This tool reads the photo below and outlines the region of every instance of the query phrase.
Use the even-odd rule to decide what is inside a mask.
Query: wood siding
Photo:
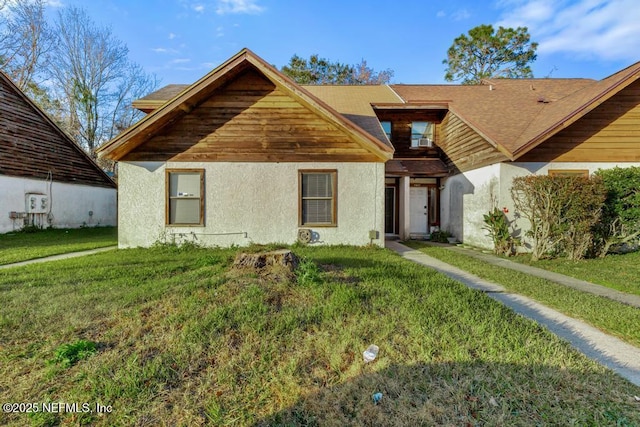
[[[435,111],[415,110],[411,111],[403,110],[378,110],[376,113],[380,121],[389,121],[392,125],[392,131],[391,142],[395,149],[394,158],[436,158],[440,157],[440,150],[437,148],[440,130],[440,123],[445,112],[439,110]],[[411,123],[415,121],[432,122],[436,124],[434,134],[434,148],[411,148]]]
[[[438,141],[438,145],[442,150],[444,154],[443,160],[448,167],[457,172],[463,172],[506,160],[508,158],[454,114],[449,112],[445,117],[440,126],[440,137]]]
[[[267,162],[290,161],[365,161],[380,162],[381,160],[335,126],[311,111],[286,94],[254,69],[245,70],[233,80],[165,129],[161,134],[153,137],[126,155],[122,160],[175,161],[230,161]]]
[[[107,187],[115,187],[114,183],[69,139],[53,125],[29,102],[19,93],[16,87],[5,80],[4,76],[0,76],[0,175],[4,175],[44,180],[51,174],[53,181]]]
[[[636,81],[602,104],[576,122],[552,137],[518,159],[518,161],[529,162],[636,162],[640,161],[640,81]]]

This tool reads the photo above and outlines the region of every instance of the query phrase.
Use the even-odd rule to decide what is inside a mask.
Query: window
[[[389,141],[391,141],[392,131],[392,125],[390,121],[381,121],[380,123]]]
[[[299,192],[300,196],[299,207],[299,222],[301,226],[337,226],[337,171],[333,170],[305,170],[299,172]]]
[[[574,169],[576,170],[570,169],[563,170],[557,169],[555,170],[551,169],[547,172],[549,176],[575,177],[582,177],[589,178],[589,170]]]
[[[166,175],[167,200],[166,205],[166,225],[204,225],[204,170],[197,170],[185,169],[183,170],[167,170]]]
[[[428,148],[432,147],[434,139],[434,124],[430,122],[411,122],[411,148]]]

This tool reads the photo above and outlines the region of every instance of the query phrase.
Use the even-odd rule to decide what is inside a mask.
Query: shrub
[[[448,243],[448,238],[453,236],[449,232],[442,230],[437,230],[439,231],[435,231],[430,234],[430,241],[442,243]]]
[[[592,229],[599,222],[605,195],[603,180],[598,177],[590,178],[576,177],[542,176],[531,175],[514,179],[511,194],[517,211],[530,222],[531,228],[524,234],[531,238],[532,259],[536,260],[565,254],[569,259],[579,259],[584,257],[590,248],[593,238]]]
[[[515,249],[515,245],[519,244],[519,240],[512,236],[509,230],[509,222],[505,214],[495,206],[494,210],[488,213],[483,215],[485,225],[484,229],[488,231],[494,245],[494,252],[499,255],[504,255],[508,256],[513,255]]]
[[[640,231],[640,167],[633,167],[621,168],[617,167],[612,169],[598,170],[595,175],[602,178],[606,191],[601,223],[595,229],[596,248],[596,254],[603,257],[614,247],[637,241]]]

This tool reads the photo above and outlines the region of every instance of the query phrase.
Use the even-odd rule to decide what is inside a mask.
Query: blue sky
[[[287,64],[293,54],[305,57],[315,53],[331,60],[354,65],[364,59],[376,70],[391,69],[395,72],[392,83],[444,83],[444,58],[455,37],[480,24],[490,24],[510,27],[527,26],[534,42],[539,42],[538,59],[532,64],[535,77],[583,77],[600,79],[640,60],[640,2],[636,0],[497,0],[490,1],[462,0],[433,1],[425,0],[323,0],[50,0],[51,9],[69,4],[83,7],[98,24],[110,26],[115,36],[128,45],[131,59],[159,77],[161,84],[193,82],[246,46],[277,68]]]

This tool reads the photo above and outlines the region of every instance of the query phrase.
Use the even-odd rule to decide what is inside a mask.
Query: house
[[[478,85],[299,86],[249,50],[244,49],[192,85],[169,85],[133,103],[135,107],[150,114],[98,150],[100,155],[119,162],[120,247],[147,246],[160,239],[193,239],[212,245],[307,241],[328,244],[384,244],[384,237],[423,238],[438,228],[452,232],[460,241],[481,246],[492,245],[483,228],[482,215],[497,206],[514,212],[509,190],[513,177],[533,173],[584,174],[615,165],[640,165],[640,62],[601,81],[585,79],[489,79]]]
[[[20,229],[26,225],[67,228],[101,225],[115,225],[117,220],[116,185],[79,146],[74,143],[59,127],[13,84],[6,75],[0,72],[0,234]]]

